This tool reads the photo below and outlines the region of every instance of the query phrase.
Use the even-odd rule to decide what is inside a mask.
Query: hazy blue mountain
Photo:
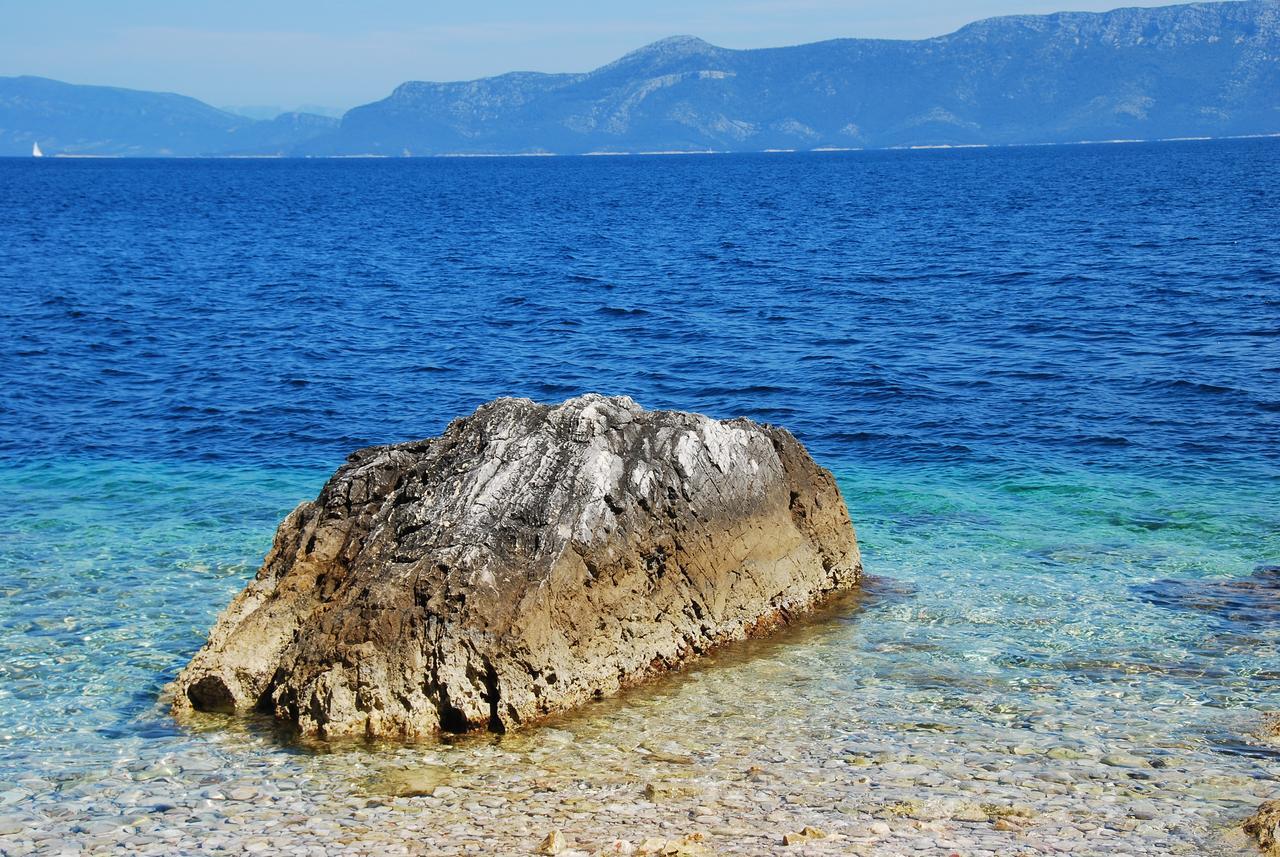
[[[338,118],[305,112],[286,112],[270,120],[256,122],[238,128],[229,135],[220,153],[233,154],[291,154],[299,144],[333,132],[339,125]]]
[[[403,154],[619,150],[717,150],[1037,142],[1228,135],[1280,132],[1280,0],[1253,0],[1113,11],[996,18],[975,23],[947,36],[917,41],[841,39],[793,47],[740,51],[716,47],[693,37],[675,37],[651,45],[584,75],[519,73],[462,83],[405,82],[384,100],[348,111],[337,133],[300,146],[298,152]]]
[[[217,108],[225,112],[244,117],[261,120],[270,120],[288,111],[277,105],[224,105]]]
[[[309,114],[286,114],[264,122],[235,115],[185,96],[108,87],[75,85],[37,77],[0,77],[0,155],[30,155],[34,141],[48,154],[139,155],[178,156],[239,153],[266,154],[290,151],[303,141],[334,131],[338,120]]]
[[[304,104],[293,109],[289,109],[276,105],[245,105],[223,106],[218,108],[229,113],[254,119],[271,120],[285,113],[304,113],[340,119],[346,110],[320,105]]]

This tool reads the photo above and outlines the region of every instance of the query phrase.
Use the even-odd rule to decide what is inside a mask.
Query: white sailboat
[[[44,155],[38,144],[38,142],[33,142],[32,156],[37,158],[45,156]]]

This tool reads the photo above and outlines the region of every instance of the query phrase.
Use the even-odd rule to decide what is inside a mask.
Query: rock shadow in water
[[[1214,638],[1224,645],[1228,639],[1232,646],[1259,642],[1256,633],[1280,620],[1280,565],[1259,565],[1249,577],[1227,580],[1162,579],[1134,587],[1135,592],[1150,603],[1162,607],[1192,611],[1212,616],[1231,626],[1231,630]],[[1221,753],[1264,760],[1280,759],[1280,744],[1274,724],[1269,724],[1264,733],[1238,733],[1227,729],[1208,731],[1204,737]],[[1271,671],[1261,671],[1252,674],[1251,681],[1270,682],[1278,677]]]
[[[1134,591],[1145,600],[1158,606],[1207,613],[1233,623],[1251,626],[1268,625],[1280,620],[1280,565],[1260,565],[1249,577],[1229,580],[1164,579],[1135,586]]]

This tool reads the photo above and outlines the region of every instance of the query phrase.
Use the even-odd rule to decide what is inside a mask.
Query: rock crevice
[[[836,483],[786,430],[741,419],[720,422],[697,414],[644,410],[628,398],[585,395],[555,406],[502,398],[455,422],[438,438],[356,451],[312,500],[287,516],[258,575],[220,617],[207,642],[176,680],[173,708],[233,712],[262,709],[318,737],[413,737],[475,729],[505,731],[679,665],[719,644],[760,632],[857,581],[862,569],[852,525]]]

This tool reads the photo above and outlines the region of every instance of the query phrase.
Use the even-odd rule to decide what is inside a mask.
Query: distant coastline
[[[253,154],[170,155],[120,155],[47,152],[43,159],[88,160],[133,160],[144,159],[167,160],[412,160],[439,159],[556,158],[590,158],[733,155],[841,154],[852,153],[969,150],[993,150],[1084,146],[1101,146],[1244,140],[1280,139],[1280,132],[1218,136],[1199,136],[1140,139],[1086,140],[1061,142],[942,144],[930,144],[876,147],[819,147],[808,149],[615,151],[561,152],[495,152],[489,153],[457,152],[399,155],[371,153],[313,155]],[[1,160],[36,160],[27,155],[0,155]]]

